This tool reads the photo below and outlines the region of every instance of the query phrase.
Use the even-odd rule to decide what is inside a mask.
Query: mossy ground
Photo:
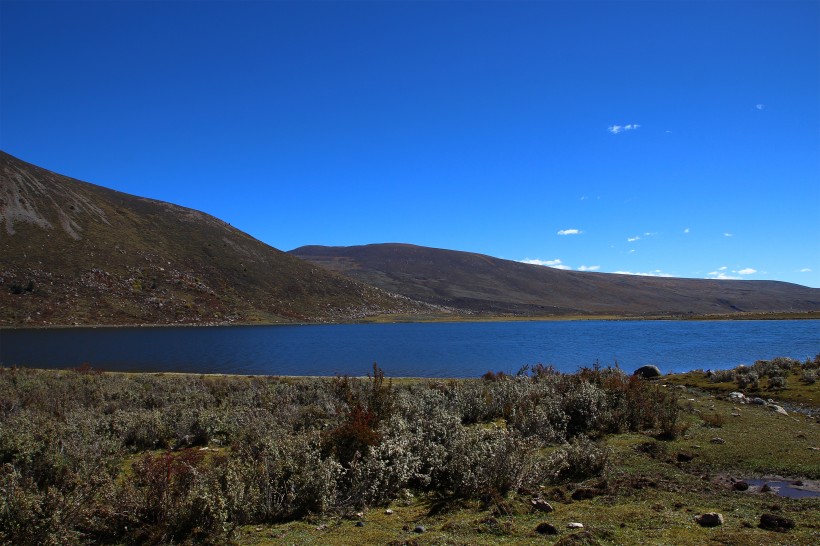
[[[820,450],[820,424],[817,419],[797,412],[783,415],[761,406],[737,405],[714,394],[674,385],[696,381],[697,376],[668,378],[668,388],[681,389],[682,432],[676,439],[666,440],[634,433],[609,436],[605,442],[613,450],[612,465],[606,475],[581,484],[571,483],[557,487],[547,486],[530,494],[514,494],[491,503],[456,501],[421,495],[364,511],[362,516],[317,518],[272,525],[253,525],[240,528],[236,540],[243,545],[288,544],[322,544],[345,545],[380,544],[454,545],[491,544],[580,544],[580,531],[567,529],[568,522],[583,522],[589,544],[613,545],[634,544],[694,545],[705,544],[762,545],[807,545],[820,543],[820,498],[791,499],[767,494],[733,491],[728,478],[745,479],[768,476],[807,479],[820,479]],[[763,513],[779,514],[795,521],[797,527],[787,532],[773,532],[757,527]],[[723,513],[725,524],[714,528],[700,527],[694,517],[705,512]],[[533,510],[529,502],[536,495],[548,500],[556,510],[549,514]],[[549,522],[559,530],[559,535],[539,535],[535,530],[540,522]],[[572,500],[573,492],[584,487],[598,491],[592,499]],[[818,384],[799,387],[806,396],[820,401]],[[689,462],[679,462],[678,453],[693,456]],[[414,532],[419,524],[425,527],[423,534]]]

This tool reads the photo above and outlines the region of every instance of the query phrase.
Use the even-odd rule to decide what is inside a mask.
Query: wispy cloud
[[[737,280],[741,278],[739,277],[728,275],[723,271],[712,271],[714,272],[709,272],[707,278],[715,280]]]
[[[666,273],[662,272],[662,270],[652,270],[654,271],[644,272],[618,271],[612,272],[616,274],[631,275],[641,276],[658,277],[673,277],[673,275]]]
[[[631,237],[627,238],[627,241],[630,242],[634,242],[638,240],[640,240],[640,236],[633,236],[635,237]]]
[[[733,272],[738,274],[741,275],[750,275],[758,272],[756,271],[758,270],[751,268],[744,268]]]
[[[765,107],[765,105],[761,103],[759,103],[755,105],[755,108],[758,110],[763,110]]]
[[[723,235],[726,237],[733,237],[734,235],[733,233],[725,232]]]
[[[577,235],[582,233],[582,231],[577,229],[562,229],[564,230],[560,230],[556,233],[559,235]]]
[[[634,130],[639,128],[641,126],[638,124],[629,124],[625,125],[612,125],[608,127],[608,131],[614,134],[618,134],[624,131],[629,131]]]
[[[690,228],[688,228],[688,227],[683,230],[684,235],[685,234],[689,234],[690,232]]]
[[[533,259],[528,258],[519,261],[527,264],[536,265],[550,267],[557,269],[567,270],[572,268],[564,264],[563,264],[561,259],[547,260]]]
[[[803,273],[813,272],[811,268],[803,268],[798,271],[798,272]]]
[[[579,267],[578,266],[578,271],[596,271],[600,269],[600,266],[596,265],[590,266],[583,265]]]

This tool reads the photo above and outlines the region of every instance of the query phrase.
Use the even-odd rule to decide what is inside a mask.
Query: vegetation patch
[[[731,400],[668,383],[631,378],[618,369],[593,367],[568,375],[543,366],[472,380],[389,380],[376,365],[370,378],[300,378],[102,373],[86,367],[63,371],[0,369],[0,542],[19,544],[153,543],[196,544],[516,544],[529,542],[607,544],[660,543],[811,544],[820,529],[820,499],[784,499],[758,489],[736,490],[732,482],[767,474],[807,480],[820,478],[818,422],[803,413],[785,415],[754,404],[737,405]],[[696,524],[696,516],[722,513],[723,523],[710,528]],[[717,429],[703,415],[722,416]]]

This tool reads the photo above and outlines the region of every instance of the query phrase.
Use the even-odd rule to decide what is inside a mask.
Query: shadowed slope
[[[0,325],[164,323],[188,323],[250,321],[311,321],[348,320],[373,314],[417,311],[418,304],[316,267],[269,246],[207,214],[168,203],[129,195],[59,175],[0,152]]]
[[[648,277],[627,275],[567,271],[495,258],[478,254],[400,244],[373,245],[346,247],[306,246],[289,251],[294,255],[350,277],[421,301],[484,313],[497,313],[523,315],[576,314],[697,314],[747,312],[808,311],[820,309],[820,290],[777,281],[738,281]]]

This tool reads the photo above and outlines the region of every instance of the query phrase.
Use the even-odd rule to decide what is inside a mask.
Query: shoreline
[[[820,320],[820,311],[808,311],[806,312],[760,312],[727,314],[685,315],[664,314],[639,316],[629,315],[562,315],[522,316],[489,315],[457,316],[448,315],[434,316],[380,315],[348,321],[309,322],[305,321],[287,322],[257,321],[193,323],[137,323],[115,324],[60,324],[38,325],[0,325],[0,332],[4,330],[72,329],[121,328],[184,328],[274,326],[316,326],[329,325],[435,323],[523,322],[563,322],[586,321],[721,321],[790,320]]]

